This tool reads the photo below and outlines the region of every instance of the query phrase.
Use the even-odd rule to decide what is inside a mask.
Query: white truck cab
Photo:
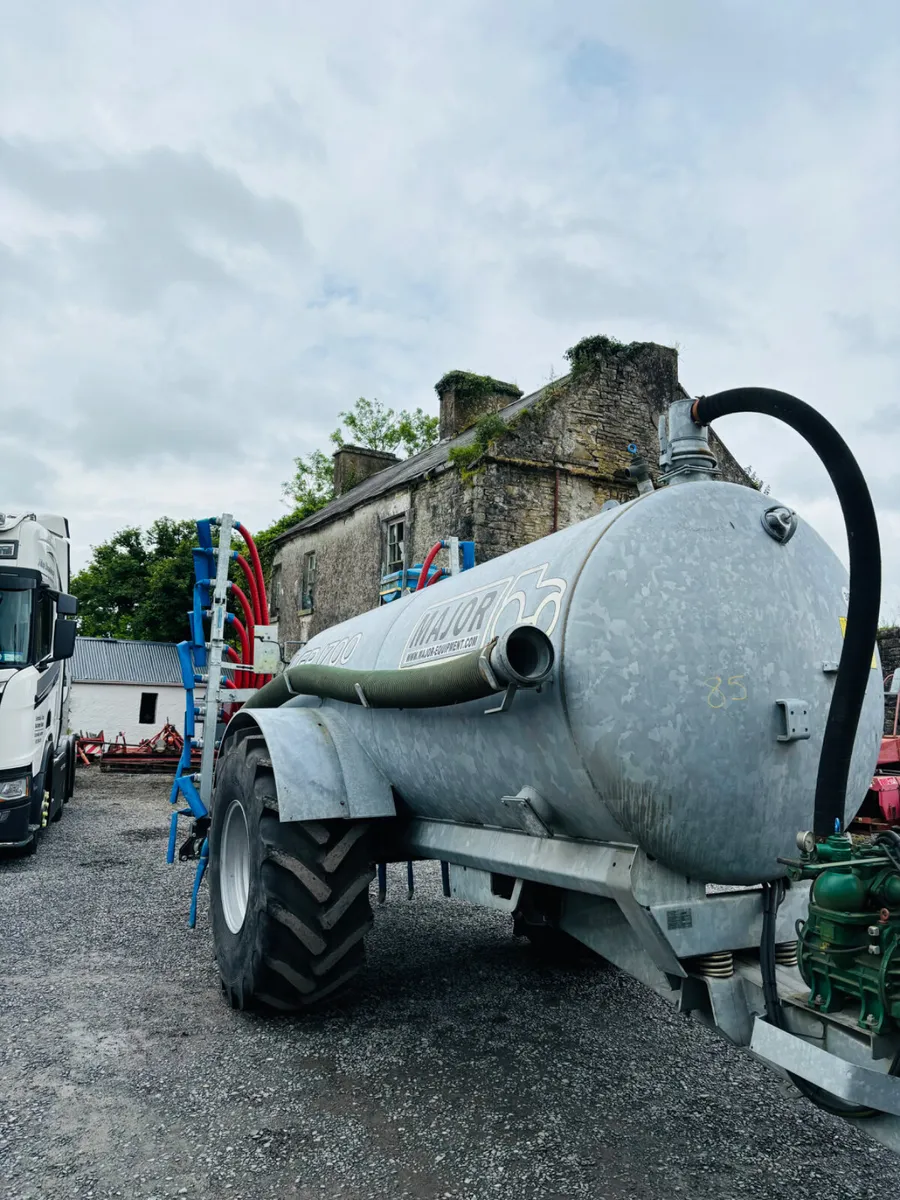
[[[41,831],[50,821],[59,819],[75,785],[75,738],[68,733],[69,681],[68,663],[75,647],[77,601],[68,592],[70,580],[69,530],[66,518],[48,514],[11,515],[0,512],[0,848],[17,848],[33,854]]]

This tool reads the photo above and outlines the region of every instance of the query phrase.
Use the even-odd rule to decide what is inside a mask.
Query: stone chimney
[[[399,461],[397,456],[389,452],[348,445],[343,445],[333,454],[334,474],[334,492],[336,497],[342,495],[364,480]]]
[[[496,412],[521,396],[523,392],[516,385],[464,371],[450,371],[434,386],[440,401],[440,436],[442,440],[452,438],[474,425],[481,417]]]

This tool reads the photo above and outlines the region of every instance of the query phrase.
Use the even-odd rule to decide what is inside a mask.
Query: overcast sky
[[[897,0],[557,0],[333,0],[326,4],[304,0],[0,3],[0,379],[3,506],[55,509],[71,517],[76,563],[123,524],[234,511],[253,529],[284,513],[279,491],[295,456],[325,445],[338,413],[362,394],[398,407],[437,408],[432,384],[451,367],[490,373],[532,390],[565,369],[564,350],[589,333],[680,345],[682,382],[694,395],[749,383],[784,388],[821,407],[860,455],[880,514],[886,573],[884,616],[900,616],[900,10]],[[728,446],[844,553],[841,517],[825,474],[798,438],[760,418],[731,418],[718,428]]]

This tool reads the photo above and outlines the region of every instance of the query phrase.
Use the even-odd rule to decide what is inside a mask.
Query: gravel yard
[[[295,1198],[303,1200],[550,1198],[706,1197],[897,1197],[900,1161],[851,1128],[818,1112],[746,1055],[674,1013],[639,985],[603,964],[549,966],[511,934],[509,918],[442,899],[436,870],[418,867],[416,900],[406,899],[405,872],[392,870],[386,906],[377,909],[366,982],[348,1001],[302,1020],[234,1013],[220,1000],[204,903],[196,932],[185,927],[193,864],[165,865],[168,779],[103,775],[81,770],[75,797],[34,858],[0,860],[0,898],[4,919],[0,958],[0,1194],[6,1200],[127,1197]]]

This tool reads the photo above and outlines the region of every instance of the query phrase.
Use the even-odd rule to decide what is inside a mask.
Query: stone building
[[[393,455],[346,445],[334,454],[335,499],[276,539],[270,596],[288,652],[323,629],[378,605],[381,575],[421,561],[435,541],[452,536],[475,541],[477,562],[485,561],[595,514],[606,499],[632,499],[636,492],[620,475],[631,460],[628,444],[636,443],[655,477],[659,449],[657,421],[679,388],[676,350],[650,343],[622,344],[592,336],[568,351],[571,373],[525,396],[512,384],[455,370],[435,385],[440,401],[440,442],[402,462]],[[750,480],[713,432],[710,439],[723,479],[750,486]]]

